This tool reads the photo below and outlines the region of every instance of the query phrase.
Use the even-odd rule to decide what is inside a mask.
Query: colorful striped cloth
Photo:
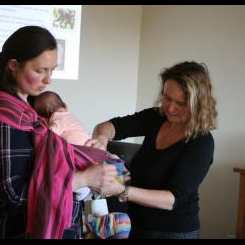
[[[34,144],[34,167],[30,182],[28,197],[28,231],[36,238],[62,238],[63,231],[71,226],[73,204],[72,183],[76,168],[82,170],[92,164],[99,162],[104,162],[106,158],[107,152],[98,149],[81,146],[72,146],[59,136],[49,130],[48,126],[44,120],[38,116],[31,106],[17,98],[0,90],[0,121],[1,121],[17,129],[25,131],[33,132],[35,137]]]
[[[118,176],[117,174],[117,180],[122,183],[123,183],[124,173],[125,168],[124,161],[124,160],[120,158],[116,155],[114,154],[108,153],[108,156],[105,162],[103,163],[107,164],[111,164],[116,166]]]
[[[127,239],[131,228],[131,224],[129,216],[126,213],[114,212],[106,215],[102,216],[96,218],[90,222],[85,223],[85,237],[89,238],[108,239]]]

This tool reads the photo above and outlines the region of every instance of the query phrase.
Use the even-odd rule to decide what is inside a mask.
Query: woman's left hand
[[[129,170],[125,167],[124,168],[124,173],[123,171],[124,177],[123,175],[123,180],[125,183],[129,183],[131,180],[131,174]]]
[[[101,189],[101,194],[108,196],[115,196],[119,195],[124,192],[125,187],[124,184],[120,183],[116,178],[114,181],[107,185],[104,185]]]

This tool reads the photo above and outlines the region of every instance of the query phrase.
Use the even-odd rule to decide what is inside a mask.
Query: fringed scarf
[[[106,158],[107,152],[98,149],[81,146],[76,146],[68,144],[64,139],[49,130],[45,120],[39,117],[31,106],[7,93],[0,91],[0,121],[17,129],[34,133],[34,162],[32,175],[30,181],[28,197],[28,224],[27,231],[36,238],[62,238],[63,230],[71,227],[73,203],[72,185],[72,181],[75,173],[75,169],[83,170],[91,164],[98,162],[103,162]]]

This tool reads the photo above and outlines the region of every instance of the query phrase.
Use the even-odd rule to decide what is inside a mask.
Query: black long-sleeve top
[[[131,163],[131,178],[132,186],[148,189],[161,190],[167,190],[171,191],[175,198],[175,203],[172,211],[155,208],[147,207],[134,203],[130,203],[129,208],[129,214],[133,225],[145,230],[150,230],[170,232],[186,232],[198,230],[200,226],[198,214],[199,208],[199,203],[198,188],[208,171],[210,166],[213,161],[214,145],[214,141],[211,133],[204,135],[199,135],[195,138],[191,138],[188,142],[181,140],[169,147],[161,150],[156,149],[156,138],[161,125],[165,122],[166,118],[160,115],[155,108],[150,108],[134,114],[123,117],[119,117],[111,119],[116,131],[115,140],[120,140],[130,137],[141,136],[145,136],[142,147],[133,159]]]

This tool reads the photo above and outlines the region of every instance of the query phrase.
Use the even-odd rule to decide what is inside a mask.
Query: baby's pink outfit
[[[54,112],[49,121],[50,129],[54,132],[62,137],[68,142],[72,144],[79,145],[84,145],[87,140],[92,138],[91,137],[86,131],[84,127],[73,114],[67,111],[63,111],[61,112]]]

